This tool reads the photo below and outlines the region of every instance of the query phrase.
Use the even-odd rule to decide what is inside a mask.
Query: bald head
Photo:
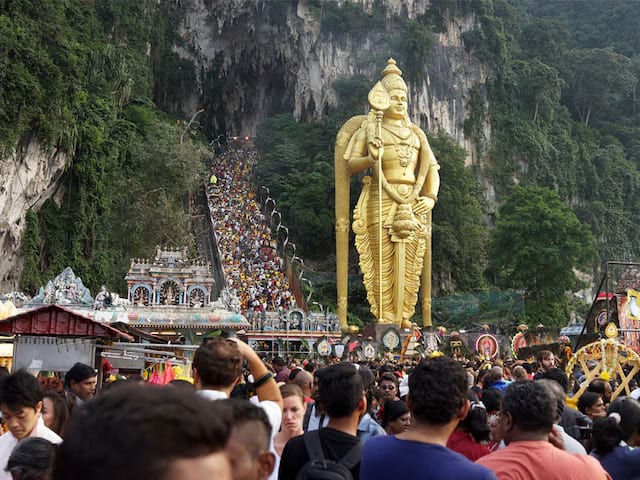
[[[311,396],[312,390],[313,376],[309,372],[302,370],[296,376],[293,382],[296,385],[301,389],[305,398]]]

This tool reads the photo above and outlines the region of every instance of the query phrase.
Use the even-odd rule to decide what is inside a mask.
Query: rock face
[[[388,44],[380,39],[402,33],[393,30],[393,22],[371,30],[364,28],[356,34],[332,33],[330,28],[322,29],[323,10],[330,2],[319,0],[181,0],[174,3],[182,20],[178,29],[182,42],[173,47],[175,54],[193,63],[195,89],[172,84],[173,96],[158,106],[190,116],[205,107],[201,117],[208,131],[236,135],[255,134],[257,124],[264,116],[292,111],[298,119],[319,118],[337,102],[333,84],[337,79],[361,74],[372,80],[377,79],[390,54]],[[475,86],[483,96],[487,72],[484,66],[464,49],[462,34],[479,26],[472,12],[442,19],[442,33],[435,33],[424,69],[414,77],[423,79],[417,82],[409,81],[411,118],[427,131],[445,130],[467,150],[467,163],[475,163],[476,147],[463,133],[463,122],[469,115],[469,91]],[[36,210],[57,191],[67,158],[65,152],[43,149],[34,137],[27,137],[6,157],[0,161],[0,291],[14,289],[18,285],[22,267],[19,251],[26,209],[32,208]],[[364,13],[372,18],[383,8],[389,20],[395,15],[413,20],[429,11],[429,0],[350,0],[361,5]],[[487,142],[490,137],[490,124],[486,121],[481,132]],[[401,70],[409,67],[400,63]]]
[[[58,189],[60,179],[65,169],[67,157],[66,153],[53,149],[45,149],[34,136],[29,136],[22,141],[15,150],[5,158],[0,160],[0,259],[0,292],[17,289],[22,269],[22,259],[20,255],[20,247],[27,209],[38,210],[46,200],[54,196]]]
[[[180,34],[185,43],[174,51],[183,58],[193,62],[198,73],[198,91],[184,92],[179,103],[172,106],[188,115],[205,106],[205,121],[211,130],[236,135],[253,134],[259,120],[267,115],[293,111],[296,117],[303,119],[318,118],[337,102],[332,85],[336,79],[361,74],[376,80],[390,55],[378,38],[386,33],[379,30],[349,35],[321,31],[322,1],[304,0],[285,2],[261,0],[194,0],[189,4],[185,1]],[[424,70],[419,76],[423,81],[409,82],[411,115],[414,121],[429,131],[446,130],[468,151],[468,163],[475,162],[476,146],[464,136],[462,126],[469,113],[469,91],[476,86],[483,95],[487,72],[485,67],[465,50],[461,34],[477,27],[478,23],[473,13],[443,20],[443,32],[435,34]],[[366,15],[382,5],[390,19],[394,14],[411,19],[426,13],[430,3],[425,0],[359,0]],[[490,126],[487,121],[483,126],[485,140],[490,138]],[[388,31],[388,36],[399,32]]]

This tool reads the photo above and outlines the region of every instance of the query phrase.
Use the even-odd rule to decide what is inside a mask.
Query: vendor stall
[[[133,341],[134,337],[109,325],[103,324],[60,305],[50,304],[17,314],[0,321],[0,335],[14,335],[13,370],[24,368],[35,370],[65,372],[78,361],[93,366],[100,365],[96,361],[96,345],[111,342],[115,340]]]

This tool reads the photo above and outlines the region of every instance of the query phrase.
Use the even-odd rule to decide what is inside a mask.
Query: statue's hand
[[[435,199],[428,197],[424,197],[420,196],[422,197],[418,197],[417,204],[413,210],[416,215],[423,215],[429,212],[434,208],[435,204]]]
[[[378,159],[382,157],[384,152],[384,142],[380,137],[376,136],[371,140],[369,141],[368,146],[369,153],[371,158],[374,163],[378,161]]]

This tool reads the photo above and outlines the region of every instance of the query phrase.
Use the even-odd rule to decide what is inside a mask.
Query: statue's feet
[[[412,322],[409,320],[403,319],[401,323],[401,328],[406,329],[411,329],[412,327]]]

